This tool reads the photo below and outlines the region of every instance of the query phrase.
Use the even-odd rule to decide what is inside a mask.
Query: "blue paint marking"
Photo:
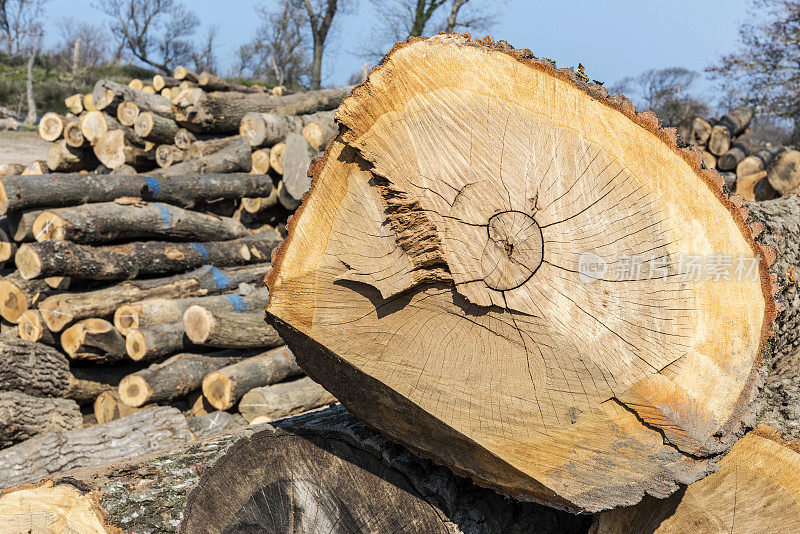
[[[238,295],[233,294],[229,294],[227,297],[233,305],[234,311],[238,313],[243,313],[246,309],[246,305],[242,298]]]
[[[229,281],[226,275],[221,271],[217,268],[212,266],[211,271],[214,278],[216,284],[219,289],[225,289],[228,287]]]
[[[157,196],[160,190],[160,182],[156,178],[149,176],[145,176],[144,179],[146,182],[148,189],[151,191],[153,199]]]
[[[203,245],[195,242],[190,245],[201,255],[203,263],[207,263],[209,252],[207,248]]]
[[[159,212],[160,216],[162,220],[162,224],[164,228],[169,228],[171,221],[171,215],[169,211],[163,204],[159,203],[154,203]]]

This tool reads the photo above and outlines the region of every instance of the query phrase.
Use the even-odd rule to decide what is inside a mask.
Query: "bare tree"
[[[8,55],[12,57],[31,55],[32,51],[40,48],[44,32],[42,26],[42,19],[44,7],[48,0],[0,0],[0,42]]]
[[[757,109],[758,114],[789,119],[793,125],[791,140],[793,144],[800,145],[800,0],[753,0],[750,12],[750,22],[743,24],[739,31],[740,51],[722,57],[717,64],[708,68],[709,74],[720,82],[721,87],[741,103],[751,105]]]
[[[677,124],[686,117],[694,115],[704,115],[708,113],[708,107],[702,102],[690,94],[690,88],[699,76],[697,72],[679,67],[649,70],[638,76],[625,78],[610,89],[625,93],[639,106],[654,111],[665,125],[672,126]]]
[[[68,17],[60,21],[58,25],[60,30],[61,38],[53,52],[55,56],[64,67],[71,69],[73,80],[73,85],[79,84],[86,76],[89,70],[107,62],[109,58],[109,51],[107,45],[111,38],[107,31],[104,27]]]
[[[111,30],[119,38],[120,50],[125,49],[139,61],[170,74],[176,65],[190,61],[194,50],[191,39],[200,22],[197,16],[178,0],[105,0],[92,5],[113,19]]]
[[[217,60],[215,51],[216,45],[216,40],[218,33],[218,26],[210,26],[206,37],[202,44],[192,53],[192,60],[196,71],[201,72],[205,71],[210,72],[217,72]]]
[[[239,76],[249,75],[256,78],[261,78],[278,85],[296,85],[308,80],[310,76],[310,63],[308,57],[309,40],[303,30],[306,24],[305,7],[300,0],[281,0],[276,11],[260,6],[259,11],[261,23],[252,40],[239,48],[239,62],[237,70]]]
[[[307,13],[307,20],[313,40],[313,45],[310,88],[313,90],[320,88],[321,82],[321,78],[322,62],[326,39],[340,4],[340,0],[303,0],[304,5]],[[341,0],[343,3],[347,0]]]
[[[438,31],[452,32],[457,31],[482,31],[492,26],[497,17],[499,7],[506,0],[372,0],[378,15],[379,24],[371,37],[371,43],[364,47],[361,54],[364,58],[375,59],[381,57],[391,43],[413,37],[432,34]]]

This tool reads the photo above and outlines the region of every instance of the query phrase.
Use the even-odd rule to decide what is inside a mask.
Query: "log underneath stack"
[[[259,417],[264,417],[272,420],[334,403],[336,399],[320,385],[308,377],[295,380],[252,389],[243,396],[239,405],[239,412],[249,423]]]
[[[170,100],[159,95],[151,95],[112,81],[104,80],[100,80],[95,84],[93,92],[93,104],[97,110],[111,109],[115,110],[120,103],[127,101],[136,104],[140,111],[147,111],[155,113],[165,117],[172,117]]]
[[[23,441],[39,434],[50,432],[62,432],[82,427],[82,419],[78,405],[74,401],[60,398],[49,398],[35,397],[16,391],[0,391],[0,447],[5,447],[17,442]],[[5,470],[11,466],[4,466],[0,459],[0,487],[5,474]],[[7,451],[0,451],[1,456]]]
[[[159,169],[152,173],[158,176],[172,176],[181,174],[202,173],[211,173],[250,172],[252,165],[249,143],[243,138],[237,138],[219,150],[208,155],[191,159],[186,159],[182,162],[172,166]]]
[[[114,327],[110,322],[97,318],[90,318],[78,322],[63,331],[60,337],[61,346],[71,359],[110,362],[122,360],[126,357],[125,344],[125,339]]]
[[[135,361],[151,361],[157,358],[184,351],[188,351],[195,348],[185,334],[182,321],[160,324],[145,328],[130,331],[125,338],[125,351],[130,358]]]
[[[234,311],[222,309],[210,309],[206,307],[196,305],[187,309],[183,316],[183,327],[189,339],[199,345],[224,348],[268,348],[275,347],[284,344],[273,327],[266,324],[263,312],[252,312],[238,313]]]
[[[0,340],[0,391],[17,391],[34,397],[67,397],[71,387],[72,376],[69,370],[69,362],[60,352],[46,345],[17,338],[3,336]]]

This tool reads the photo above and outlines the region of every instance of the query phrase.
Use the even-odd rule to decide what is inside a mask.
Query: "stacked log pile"
[[[269,90],[228,84],[219,78],[177,69],[174,80],[156,75],[150,92],[145,85],[98,81],[92,94],[68,97],[69,115],[46,114],[38,128],[42,138],[52,142],[46,162],[6,167],[0,185],[0,261],[5,268],[0,283],[1,351],[8,354],[0,382],[0,447],[0,464],[17,465],[36,448],[38,459],[0,475],[2,487],[94,462],[120,459],[131,452],[93,454],[112,442],[135,443],[148,428],[157,436],[159,423],[176,437],[158,446],[175,446],[191,435],[174,417],[175,409],[190,419],[193,434],[246,425],[248,421],[271,419],[332,403],[336,399],[306,378],[276,332],[263,321],[268,295],[262,281],[288,218],[303,193],[294,182],[281,205],[280,149],[270,159],[270,148],[284,140],[271,130],[271,139],[254,144],[237,130],[246,112],[258,112],[291,125],[281,135],[297,135],[303,141],[302,158],[315,154],[332,135],[332,112],[350,88],[288,94],[280,88]],[[53,440],[89,444],[71,459],[57,460],[60,448],[49,445]],[[213,114],[242,109],[234,130],[219,124]],[[173,409],[134,421],[135,415],[159,405]],[[242,407],[241,398],[256,388],[262,396]]]
[[[726,189],[749,201],[760,201],[773,199],[787,195],[800,193],[800,151],[790,147],[758,144],[749,126],[754,116],[753,110],[747,107],[737,107],[719,119],[707,119],[697,116],[690,117],[681,122],[677,129],[679,140],[702,151],[702,162],[707,169],[716,169],[724,180]]]

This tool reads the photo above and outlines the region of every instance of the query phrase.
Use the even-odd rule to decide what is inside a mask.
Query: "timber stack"
[[[759,143],[749,126],[754,116],[754,110],[745,106],[735,108],[718,119],[695,116],[686,118],[677,127],[678,138],[684,145],[694,147],[702,152],[702,162],[705,168],[717,170],[724,181],[726,190],[736,194],[748,201],[762,201],[800,193],[800,151],[791,147]]]
[[[322,110],[288,103],[279,119],[251,105],[256,92],[223,97],[188,86],[174,117],[205,132],[234,133],[236,120],[248,144],[282,154],[282,181],[328,146],[309,168],[313,181],[279,246],[265,236],[276,233],[232,217],[199,193],[169,188],[169,175],[139,195],[105,196],[110,188],[84,186],[81,201],[25,206],[36,212],[29,242],[15,242],[17,279],[86,284],[80,291],[62,287],[31,308],[51,327],[42,347],[58,338],[62,348],[36,356],[44,363],[11,365],[0,378],[11,386],[0,407],[22,405],[27,415],[0,437],[13,446],[0,454],[0,471],[34,473],[0,496],[0,520],[32,532],[60,521],[75,530],[150,532],[340,532],[545,533],[796,532],[800,526],[800,303],[796,273],[800,268],[800,196],[793,193],[790,155],[771,182],[770,170],[784,159],[761,164],[774,194],[746,202],[698,149],[674,129],[662,129],[657,117],[577,73],[502,43],[445,34],[398,45],[338,107],[336,135],[320,131],[318,145],[297,138]],[[45,459],[64,442],[68,467],[84,446],[148,421],[154,434],[185,442],[164,450],[53,476]],[[111,422],[74,430],[81,416],[68,403],[78,370],[140,365],[98,395]],[[720,120],[743,162],[754,149],[743,139],[750,113],[738,108]],[[190,389],[219,411],[191,418],[186,433],[175,410]],[[191,433],[204,436],[214,424],[236,429],[232,408],[248,421],[271,424],[188,444]],[[268,266],[243,260],[245,241],[252,257],[275,249],[265,289],[245,274]],[[723,132],[718,128],[713,150],[728,155]],[[342,405],[276,420],[335,400]],[[91,208],[94,224],[81,224],[77,211]],[[138,438],[132,434],[119,442],[124,455]],[[270,329],[257,325],[265,301]],[[219,289],[219,280],[235,281],[236,289]],[[305,152],[287,159],[297,145]]]

